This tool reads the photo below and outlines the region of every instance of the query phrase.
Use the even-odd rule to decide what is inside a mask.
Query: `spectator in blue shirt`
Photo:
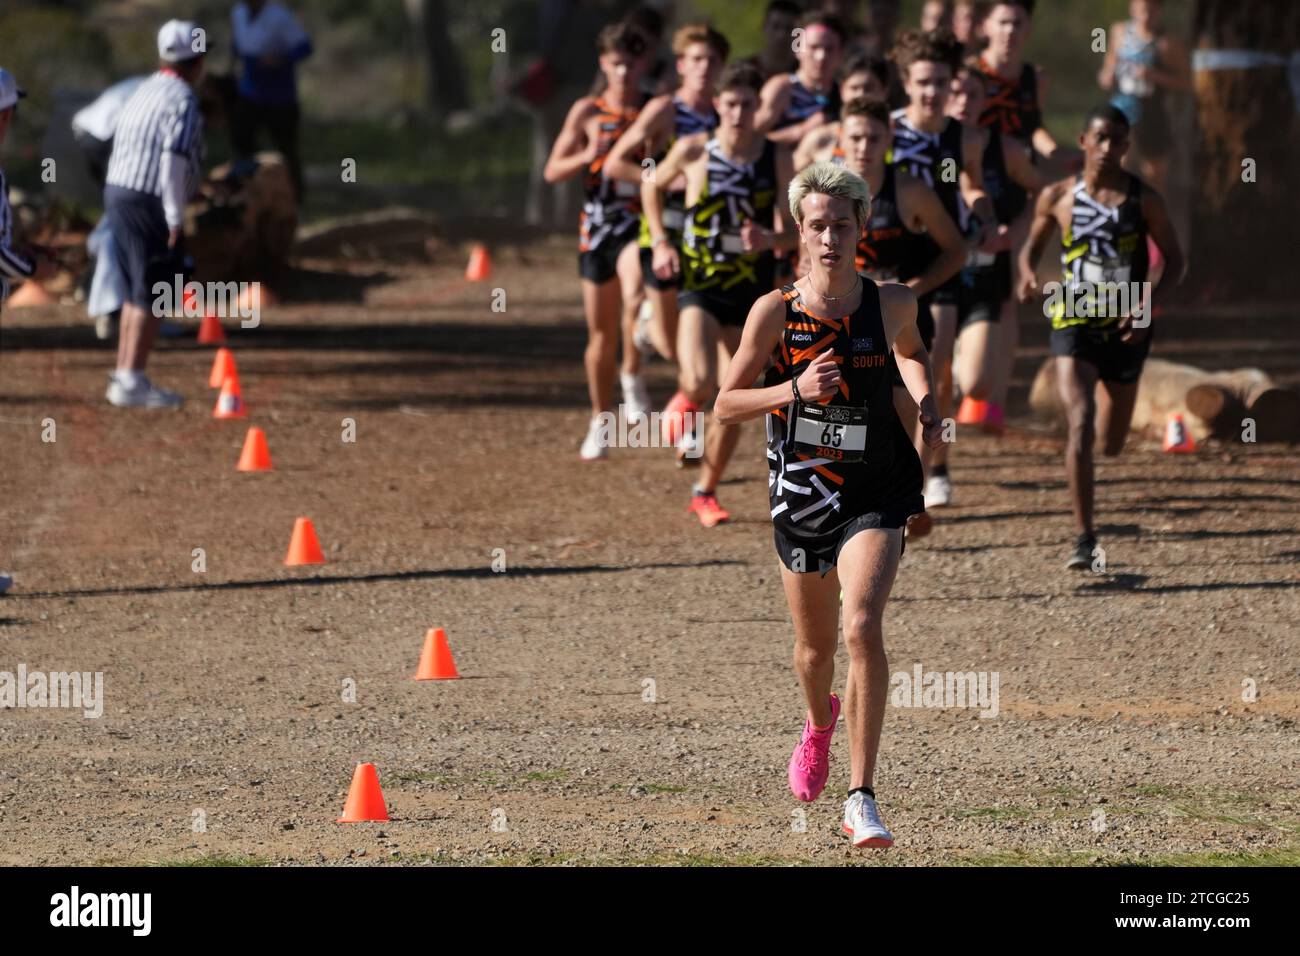
[[[239,61],[239,75],[231,125],[232,148],[237,159],[251,158],[257,147],[258,133],[265,126],[274,148],[283,154],[290,171],[299,204],[303,194],[302,170],[299,149],[299,108],[295,74],[296,64],[313,53],[310,38],[293,14],[283,4],[262,0],[242,0],[232,9],[232,57]]]

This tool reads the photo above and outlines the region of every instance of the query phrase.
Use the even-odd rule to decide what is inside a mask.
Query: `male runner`
[[[788,73],[796,69],[797,62],[792,49],[792,36],[798,20],[803,12],[801,5],[790,0],[770,0],[765,9],[762,27],[763,46],[760,52],[737,62],[744,62],[756,67],[765,81],[774,75]]]
[[[633,123],[613,147],[606,162],[606,176],[639,186],[648,173],[640,164],[641,157],[651,157],[657,165],[676,139],[700,133],[711,133],[719,121],[713,105],[716,84],[731,47],[725,37],[706,23],[684,25],[674,34],[673,45],[680,84],[675,93],[659,96],[649,101]],[[651,230],[644,210],[640,219],[639,253],[646,294],[654,309],[648,335],[656,351],[669,362],[677,360],[677,292],[681,284],[680,272],[662,280],[654,274]],[[667,193],[661,218],[665,239],[679,250],[684,217],[684,182],[680,176]],[[665,411],[669,414],[696,411],[679,391]],[[648,405],[644,384],[638,376],[634,386],[640,398]]]
[[[941,441],[941,424],[934,400],[928,359],[915,322],[917,301],[913,291],[895,283],[878,284],[855,273],[852,250],[868,220],[871,198],[862,179],[837,164],[816,163],[799,174],[789,188],[788,201],[811,260],[810,274],[757,300],[750,312],[738,352],[725,377],[716,405],[717,418],[731,425],[764,414],[767,423],[770,501],[775,545],[796,634],[794,660],[808,709],[803,734],[788,764],[788,784],[798,800],[815,801],[828,781],[830,744],[840,710],[840,699],[831,692],[840,614],[849,661],[845,700],[850,750],[850,780],[842,827],[856,847],[889,847],[894,838],[880,818],[872,785],[890,679],[881,623],[904,546],[902,528],[908,516],[923,510],[921,463],[896,414],[892,400],[890,358],[894,359],[921,414],[929,446]],[[770,365],[761,387],[753,387],[755,376]]]
[[[946,114],[947,102],[960,51],[951,33],[906,31],[900,36],[893,55],[909,103],[893,114],[894,139],[890,160],[937,191],[952,219],[963,229],[973,249],[984,249],[996,236],[994,209],[983,188],[982,156],[988,136],[983,130],[966,127]],[[921,332],[932,355],[939,411],[945,419],[953,413],[952,362],[957,322],[957,295],[960,281],[954,277],[933,291],[921,307]],[[930,466],[926,489],[927,506],[941,507],[950,503],[951,489],[947,475],[946,446],[941,446],[928,454],[914,432],[924,465]],[[928,304],[934,328],[924,328]],[[924,533],[921,527],[913,527],[913,533]],[[895,380],[895,388],[904,386],[901,380]]]
[[[754,125],[762,80],[756,68],[738,63],[724,72],[714,104],[721,121],[712,139],[700,134],[677,141],[659,168],[654,181],[642,184],[642,196],[654,244],[654,270],[663,279],[678,269],[678,253],[668,240],[662,221],[663,195],[679,173],[685,173],[687,210],[681,262],[684,284],[679,299],[680,318],[678,348],[681,388],[691,402],[702,408],[713,396],[739,341],[749,306],[773,287],[775,248],[793,249],[798,239],[776,196],[779,188],[793,177],[789,152],[761,135]],[[702,472],[689,508],[706,528],[729,520],[729,514],[717,503],[716,487],[739,439],[739,427],[730,424],[705,430]],[[786,228],[779,233],[772,230],[784,218]]]
[[[847,58],[841,68],[839,80],[840,101],[844,104],[860,97],[885,100],[889,84],[889,65],[887,60],[877,54],[857,50]],[[827,148],[835,146],[840,136],[841,122],[834,121],[814,129],[804,136],[794,153],[794,165],[797,172],[814,161],[814,157],[822,155]]]
[[[611,408],[620,318],[623,338],[622,384],[625,416],[640,419],[650,411],[643,390],[637,388],[640,356],[632,341],[635,319],[644,294],[636,239],[639,209],[637,186],[608,178],[603,167],[610,149],[636,118],[643,102],[638,83],[644,63],[645,44],[642,35],[626,21],[605,26],[596,41],[605,88],[599,97],[584,96],[573,104],[543,172],[545,180],[553,184],[582,173],[587,198],[581,214],[579,267],[589,339],[584,357],[592,415],[579,455],[585,462],[605,458],[609,451],[600,443],[600,415]]]
[[[1029,211],[1023,197],[1035,195],[1040,187],[1038,171],[1032,164],[1030,148],[1021,142],[989,128],[982,160],[985,193],[990,197],[998,224],[996,239],[983,250],[973,250],[961,274],[958,295],[958,342],[954,362],[955,383],[963,398],[957,417],[959,423],[980,424],[986,432],[1001,433],[1004,427],[1004,404],[1018,341],[1018,330],[1012,294],[1010,241],[1018,219],[1027,218]],[[970,128],[976,128],[983,107],[984,87],[975,67],[963,63],[957,70],[947,108],[948,115]],[[936,481],[940,481],[937,465],[946,461],[946,447],[936,453]],[[945,498],[951,498],[951,484],[947,483]]]
[[[1094,525],[1093,444],[1107,457],[1121,453],[1130,425],[1140,374],[1151,344],[1151,296],[1146,282],[1148,266],[1147,235],[1152,238],[1166,260],[1165,275],[1182,282],[1184,259],[1161,196],[1121,166],[1128,145],[1129,125],[1125,113],[1109,103],[1090,112],[1079,140],[1084,156],[1083,173],[1048,185],[1038,198],[1029,237],[1020,254],[1019,299],[1027,302],[1038,290],[1033,268],[1055,226],[1061,230],[1063,281],[1044,307],[1052,322],[1051,351],[1056,358],[1058,386],[1069,425],[1066,466],[1074,519],[1079,534],[1065,567],[1082,571],[1091,567],[1097,542]]]
[[[835,79],[843,56],[847,34],[843,22],[833,15],[825,12],[812,12],[798,21],[802,34],[795,53],[799,66],[795,72],[773,76],[763,83],[760,108],[756,122],[759,131],[775,142],[787,144],[793,149],[809,131],[837,118],[839,104],[836,99]]]

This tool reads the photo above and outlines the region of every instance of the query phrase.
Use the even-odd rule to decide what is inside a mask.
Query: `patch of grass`
[[[687,791],[686,787],[672,785],[651,783],[642,785],[647,793],[683,793]]]
[[[523,780],[529,782],[546,782],[565,779],[569,774],[569,771],[564,769],[553,769],[555,770],[534,771],[524,774]]]
[[[1153,858],[1143,858],[1139,860],[1115,860],[1116,865],[1189,866],[1239,867],[1248,866],[1288,867],[1300,866],[1300,846],[1294,845],[1280,848],[1269,848],[1256,851],[1244,851],[1228,852],[1218,851],[1163,854]]]
[[[960,855],[948,860],[938,861],[947,864],[962,866],[1030,867],[1049,866],[1088,866],[1092,857],[1100,855],[1095,851],[1090,849],[1077,851],[1064,850],[1052,852],[1042,852],[1023,850],[1012,850]]]

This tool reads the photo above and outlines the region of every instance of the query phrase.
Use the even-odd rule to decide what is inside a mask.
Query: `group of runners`
[[[1180,78],[1151,65],[1159,43],[1157,0],[1132,0],[1132,21],[1111,28],[1122,47],[1105,61],[1101,80],[1121,90],[1087,117],[1076,148],[1059,145],[1041,123],[1045,72],[1024,60],[1034,0],[942,5],[959,28],[903,31],[885,55],[855,44],[859,33],[831,12],[800,13],[788,0],[774,0],[767,8],[764,35],[792,35],[793,64],[782,64],[779,44],[768,43],[760,56],[728,64],[729,42],[708,23],[685,25],[673,35],[676,87],[646,89],[647,39],[631,20],[612,24],[598,35],[600,90],[574,103],[545,170],[547,181],[584,177],[579,264],[589,338],[585,359],[592,416],[579,455],[590,462],[607,456],[601,424],[613,407],[616,369],[626,418],[645,418],[652,411],[640,366],[650,351],[677,365],[679,389],[662,411],[663,437],[683,467],[699,464],[688,510],[707,528],[729,520],[716,492],[747,418],[765,419],[774,541],[795,626],[794,664],[808,704],[804,732],[787,768],[790,789],[802,801],[816,800],[828,780],[830,743],[842,706],[830,687],[840,625],[850,660],[844,703],[852,774],[842,824],[856,846],[891,846],[893,839],[878,811],[872,786],[889,679],[881,623],[906,540],[931,531],[930,510],[952,503],[950,421],[1000,435],[1017,344],[1016,301],[1045,300],[1035,269],[1055,229],[1060,231],[1061,294],[1045,312],[1069,426],[1066,465],[1077,536],[1066,567],[1090,569],[1097,544],[1093,515],[1093,451],[1117,455],[1128,431],[1141,368],[1150,345],[1153,269],[1171,283],[1182,276],[1183,257],[1159,192],[1123,167],[1141,95]],[[1139,290],[1121,312],[1106,307],[1105,283]]]

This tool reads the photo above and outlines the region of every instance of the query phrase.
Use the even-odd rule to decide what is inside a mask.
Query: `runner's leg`
[[[957,307],[951,304],[931,304],[935,328],[931,357],[934,374],[936,403],[941,419],[953,417],[953,357],[957,319]],[[931,449],[922,443],[922,460],[928,463],[928,470],[938,466],[947,466],[948,444],[944,443],[937,448]]]
[[[619,286],[617,280],[612,279],[598,285],[589,279],[582,279],[582,289],[588,336],[584,359],[593,419],[604,411],[612,409],[614,383],[617,367],[617,343],[619,314]]]
[[[624,374],[640,375],[641,355],[634,342],[634,334],[638,315],[645,293],[638,246],[635,241],[628,241],[620,250],[616,265],[621,302],[622,358],[621,370]]]
[[[843,631],[849,662],[845,696],[845,712],[849,735],[851,769],[850,788],[872,785],[889,687],[888,664],[883,642],[883,615],[899,566],[903,534],[900,529],[869,529],[856,534],[842,547],[838,561],[838,574],[843,587]]]
[[[1137,383],[1126,384],[1106,381],[1098,379],[1095,387],[1096,415],[1096,451],[1108,457],[1119,455],[1123,450],[1129,430],[1134,409],[1138,387]]]
[[[719,425],[715,423],[706,429],[702,474],[699,486],[704,491],[715,492],[718,485],[740,439],[741,425]],[[717,362],[717,378],[710,391],[716,393],[716,382],[726,375],[730,361],[739,345],[743,329],[735,326],[719,326],[719,333],[715,351]]]
[[[1098,369],[1091,363],[1067,356],[1056,356],[1057,384],[1068,425],[1068,435],[1066,455],[1066,469],[1071,499],[1071,505],[1077,531],[1081,534],[1092,535],[1094,494],[1093,479],[1093,453],[1096,407],[1094,391],[1098,377]]]
[[[794,573],[782,564],[781,568],[784,588],[790,608],[795,630],[794,667],[804,693],[809,717],[814,727],[826,727],[832,719],[830,700],[838,626],[840,581],[833,570],[824,577],[817,573]],[[815,559],[810,555],[807,559],[815,565]]]

